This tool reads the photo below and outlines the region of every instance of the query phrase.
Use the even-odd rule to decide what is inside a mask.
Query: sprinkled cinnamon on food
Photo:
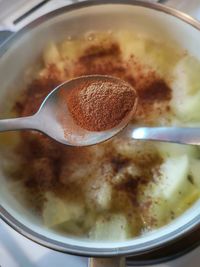
[[[92,156],[96,148],[74,148],[63,146],[41,134],[27,132],[23,134],[23,146],[19,146],[18,150],[25,164],[32,162],[29,171],[29,175],[26,176],[26,184],[31,187],[41,190],[52,190],[58,192],[62,195],[66,192],[73,198],[74,190],[80,191],[79,187],[85,183],[84,179],[77,182],[69,182],[70,177],[73,176],[74,168],[78,168],[78,165],[87,167],[87,163],[82,163],[88,158],[89,164],[93,159],[95,167],[96,156]],[[76,76],[88,74],[105,74],[121,78],[133,85],[139,96],[138,109],[133,119],[135,121],[142,121],[143,117],[145,121],[152,117],[152,114],[157,113],[157,109],[153,104],[157,102],[164,103],[170,101],[170,88],[166,85],[165,81],[158,77],[154,71],[143,69],[143,65],[135,59],[131,58],[136,70],[135,74],[130,72],[127,62],[123,61],[120,49],[117,43],[111,43],[110,45],[106,44],[106,47],[100,46],[89,46],[78,59],[74,67],[74,72]],[[20,103],[21,109],[18,114],[24,116],[33,114],[38,108],[45,97],[54,87],[61,83],[60,78],[59,69],[54,65],[50,65],[47,69],[45,76],[40,76],[30,84],[28,89],[24,93],[24,101]],[[133,190],[132,199],[137,195],[137,184],[144,183],[144,179],[148,180],[152,174],[151,169],[162,161],[159,156],[155,164],[148,164],[148,161],[152,162],[149,155],[144,153],[141,157],[135,159],[140,169],[145,165],[145,174],[142,170],[143,178],[138,177],[132,182],[132,177],[127,174],[126,182],[121,185],[116,186],[115,190],[120,191]],[[98,145],[99,149],[102,146],[104,151],[98,161],[102,161],[102,170],[104,167],[103,158],[106,158],[106,162],[111,159],[112,168],[120,170],[121,155],[116,155],[115,149],[112,148],[112,142],[108,142],[106,145]],[[102,122],[97,121],[91,126],[91,121],[86,117],[84,126],[91,130],[98,130],[103,127],[105,130],[107,125],[112,126],[107,115]],[[69,94],[68,102],[73,115],[77,107],[75,100]],[[85,95],[82,96],[82,101],[95,91],[94,86],[89,85]],[[51,177],[46,177],[47,172],[39,179],[38,173],[41,173],[47,169]],[[79,115],[79,123],[83,123],[83,116],[80,109],[77,110]],[[132,104],[134,99],[131,91],[128,91],[127,97],[131,96],[132,100],[129,103],[129,109]],[[129,158],[124,158],[123,162],[124,166],[133,161]],[[108,153],[105,149],[106,146],[111,146]],[[114,175],[113,170],[108,177]],[[108,112],[112,112],[112,105]],[[118,117],[116,123],[122,118]],[[113,113],[117,116],[117,110]],[[105,115],[102,111],[99,115]],[[114,161],[119,163],[113,165]],[[106,95],[106,90],[104,89]],[[92,176],[93,168],[91,174]]]
[[[27,201],[32,209],[34,208],[44,216],[45,207],[54,203],[49,201],[49,194],[56,204],[63,203],[62,209],[71,203],[77,217],[69,221],[59,222],[59,227],[63,227],[65,233],[88,236],[90,232],[100,217],[102,223],[112,222],[112,214],[121,214],[127,220],[129,229],[132,237],[142,234],[145,230],[149,230],[168,222],[168,218],[164,218],[162,222],[158,222],[156,216],[151,210],[155,202],[151,195],[145,199],[144,189],[148,186],[156,186],[161,175],[160,168],[164,161],[163,156],[158,150],[156,146],[150,142],[139,142],[127,140],[126,135],[118,136],[104,143],[89,147],[72,147],[64,146],[39,133],[31,132],[20,132],[21,140],[15,151],[20,158],[21,164],[18,168],[18,176],[20,181],[22,180],[27,193]],[[45,64],[44,68],[36,78],[28,85],[27,90],[23,92],[23,98],[16,103],[15,107],[19,116],[28,116],[37,111],[41,103],[50,91],[62,82],[84,75],[108,75],[120,78],[132,86],[138,95],[137,109],[133,116],[132,121],[138,125],[158,125],[162,119],[165,123],[170,120],[171,112],[170,104],[172,93],[168,80],[163,78],[155,69],[141,61],[134,53],[128,57],[124,57],[124,52],[118,41],[110,35],[105,37],[105,41],[92,41],[86,42],[84,38],[77,40],[67,41],[62,47],[68,47],[63,53],[61,62]],[[73,96],[70,92],[67,96],[67,104],[74,118],[81,127],[94,131],[109,129],[117,125],[133,105],[134,96],[129,88],[121,86],[113,88],[109,83],[101,85],[89,83],[75,90]],[[78,42],[77,56],[72,55]],[[126,225],[120,225],[120,229],[126,230]],[[60,44],[58,44],[57,53],[60,53]],[[83,108],[87,107],[86,114],[83,113]],[[143,196],[145,201],[140,201]],[[70,54],[66,54],[70,48]],[[126,100],[124,105],[122,99]],[[101,87],[101,92],[97,91]],[[80,212],[80,217],[76,214]]]

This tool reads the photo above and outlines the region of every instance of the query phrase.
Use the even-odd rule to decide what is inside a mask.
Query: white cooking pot
[[[147,3],[139,1],[127,0],[120,1],[114,0],[105,0],[101,1],[87,1],[62,8],[52,12],[36,20],[12,36],[0,49],[0,79],[1,83],[0,92],[0,105],[2,109],[5,105],[7,95],[14,95],[16,90],[23,84],[23,78],[24,72],[30,65],[34,63],[45,47],[52,40],[56,42],[62,40],[68,35],[78,35],[91,30],[108,30],[129,29],[143,32],[151,37],[161,41],[172,42],[183,48],[200,60],[200,24],[189,16],[162,5]],[[0,179],[0,217],[13,228],[28,238],[44,246],[63,252],[92,257],[115,257],[115,262],[108,260],[103,262],[91,260],[90,264],[107,264],[107,266],[118,266],[119,262],[117,257],[132,255],[138,255],[162,247],[194,230],[199,225],[200,219],[200,205],[199,201],[195,204],[181,216],[167,225],[157,230],[136,238],[122,242],[103,242],[89,241],[85,239],[75,238],[63,236],[59,233],[44,227],[41,221],[28,210],[24,208],[9,190],[6,182],[6,178],[1,172]],[[123,259],[120,264],[124,264]]]

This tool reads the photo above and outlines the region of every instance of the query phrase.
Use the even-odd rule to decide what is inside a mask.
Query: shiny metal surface
[[[124,257],[115,257],[113,258],[93,258],[89,259],[88,266],[89,267],[125,267],[126,265],[126,261]]]
[[[137,105],[137,101],[135,101],[132,111],[127,114],[125,118],[115,127],[109,130],[96,132],[88,131],[78,126],[74,121],[70,113],[66,107],[66,103],[61,103],[61,98],[60,100],[59,94],[61,90],[72,90],[80,86],[86,82],[92,81],[93,82],[99,81],[103,82],[118,83],[126,83],[119,79],[110,76],[100,75],[90,75],[88,76],[84,76],[65,82],[54,89],[44,100],[42,104],[37,113],[32,116],[19,118],[9,119],[0,120],[0,132],[28,129],[33,130],[39,131],[45,134],[59,142],[66,145],[79,146],[87,146],[97,144],[107,140],[114,136],[126,126],[130,120],[134,112]],[[61,123],[59,115],[65,120]]]
[[[132,130],[130,134],[131,138],[138,140],[145,140],[158,141],[175,143],[184,144],[196,145],[200,145],[200,128],[193,128],[187,127],[189,128],[179,127],[140,127]]]

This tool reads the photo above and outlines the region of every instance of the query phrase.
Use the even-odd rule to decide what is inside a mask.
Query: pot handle
[[[176,9],[181,11],[197,19],[199,19],[200,17],[200,12],[199,1],[197,0],[185,1],[187,0],[169,0],[163,1],[161,0],[158,2],[166,4],[166,6],[169,6]]]
[[[88,263],[88,267],[125,267],[126,265],[126,261],[125,257],[114,257],[110,258],[90,258]]]

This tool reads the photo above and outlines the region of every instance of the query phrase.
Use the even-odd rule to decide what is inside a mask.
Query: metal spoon
[[[139,127],[137,128],[132,128],[129,132],[130,139],[131,138],[137,140],[148,140],[166,142],[182,144],[195,145],[200,145],[200,128],[196,127]]]
[[[65,115],[65,120],[64,124],[68,131],[64,130],[63,125],[59,119],[59,112],[62,108],[60,102],[58,93],[61,88],[66,90],[73,89],[81,83],[87,80],[98,81],[100,80],[105,81],[115,82],[119,79],[113,77],[100,75],[91,75],[89,76],[83,76],[64,83],[55,88],[44,100],[37,113],[32,116],[10,119],[0,120],[0,132],[18,130],[27,129],[39,131],[44,133],[57,141],[66,145],[81,146],[86,146],[96,144],[104,141],[112,137],[122,130],[128,123],[133,115],[134,109],[122,120],[120,124],[110,130],[99,132],[92,132],[81,128],[75,124],[69,112]],[[138,140],[149,140],[185,144],[200,145],[200,128],[169,127],[139,127],[135,128],[130,126],[126,136]]]
[[[39,109],[37,113],[32,116],[26,117],[17,118],[0,120],[0,132],[27,129],[39,131],[49,136],[57,141],[66,145],[81,146],[86,146],[96,144],[104,141],[114,136],[126,126],[130,120],[133,114],[135,108],[121,121],[119,125],[109,130],[98,132],[94,132],[88,131],[78,126],[74,121],[70,113],[66,107],[66,102],[65,104],[63,120],[62,123],[60,119],[60,114],[62,114],[63,106],[59,92],[61,89],[68,90],[72,90],[78,86],[86,81],[91,81],[93,82],[101,80],[102,81],[114,82],[121,81],[120,79],[109,76],[99,75],[90,75],[88,76],[84,76],[65,82],[57,87],[52,91],[49,94],[44,100]]]

